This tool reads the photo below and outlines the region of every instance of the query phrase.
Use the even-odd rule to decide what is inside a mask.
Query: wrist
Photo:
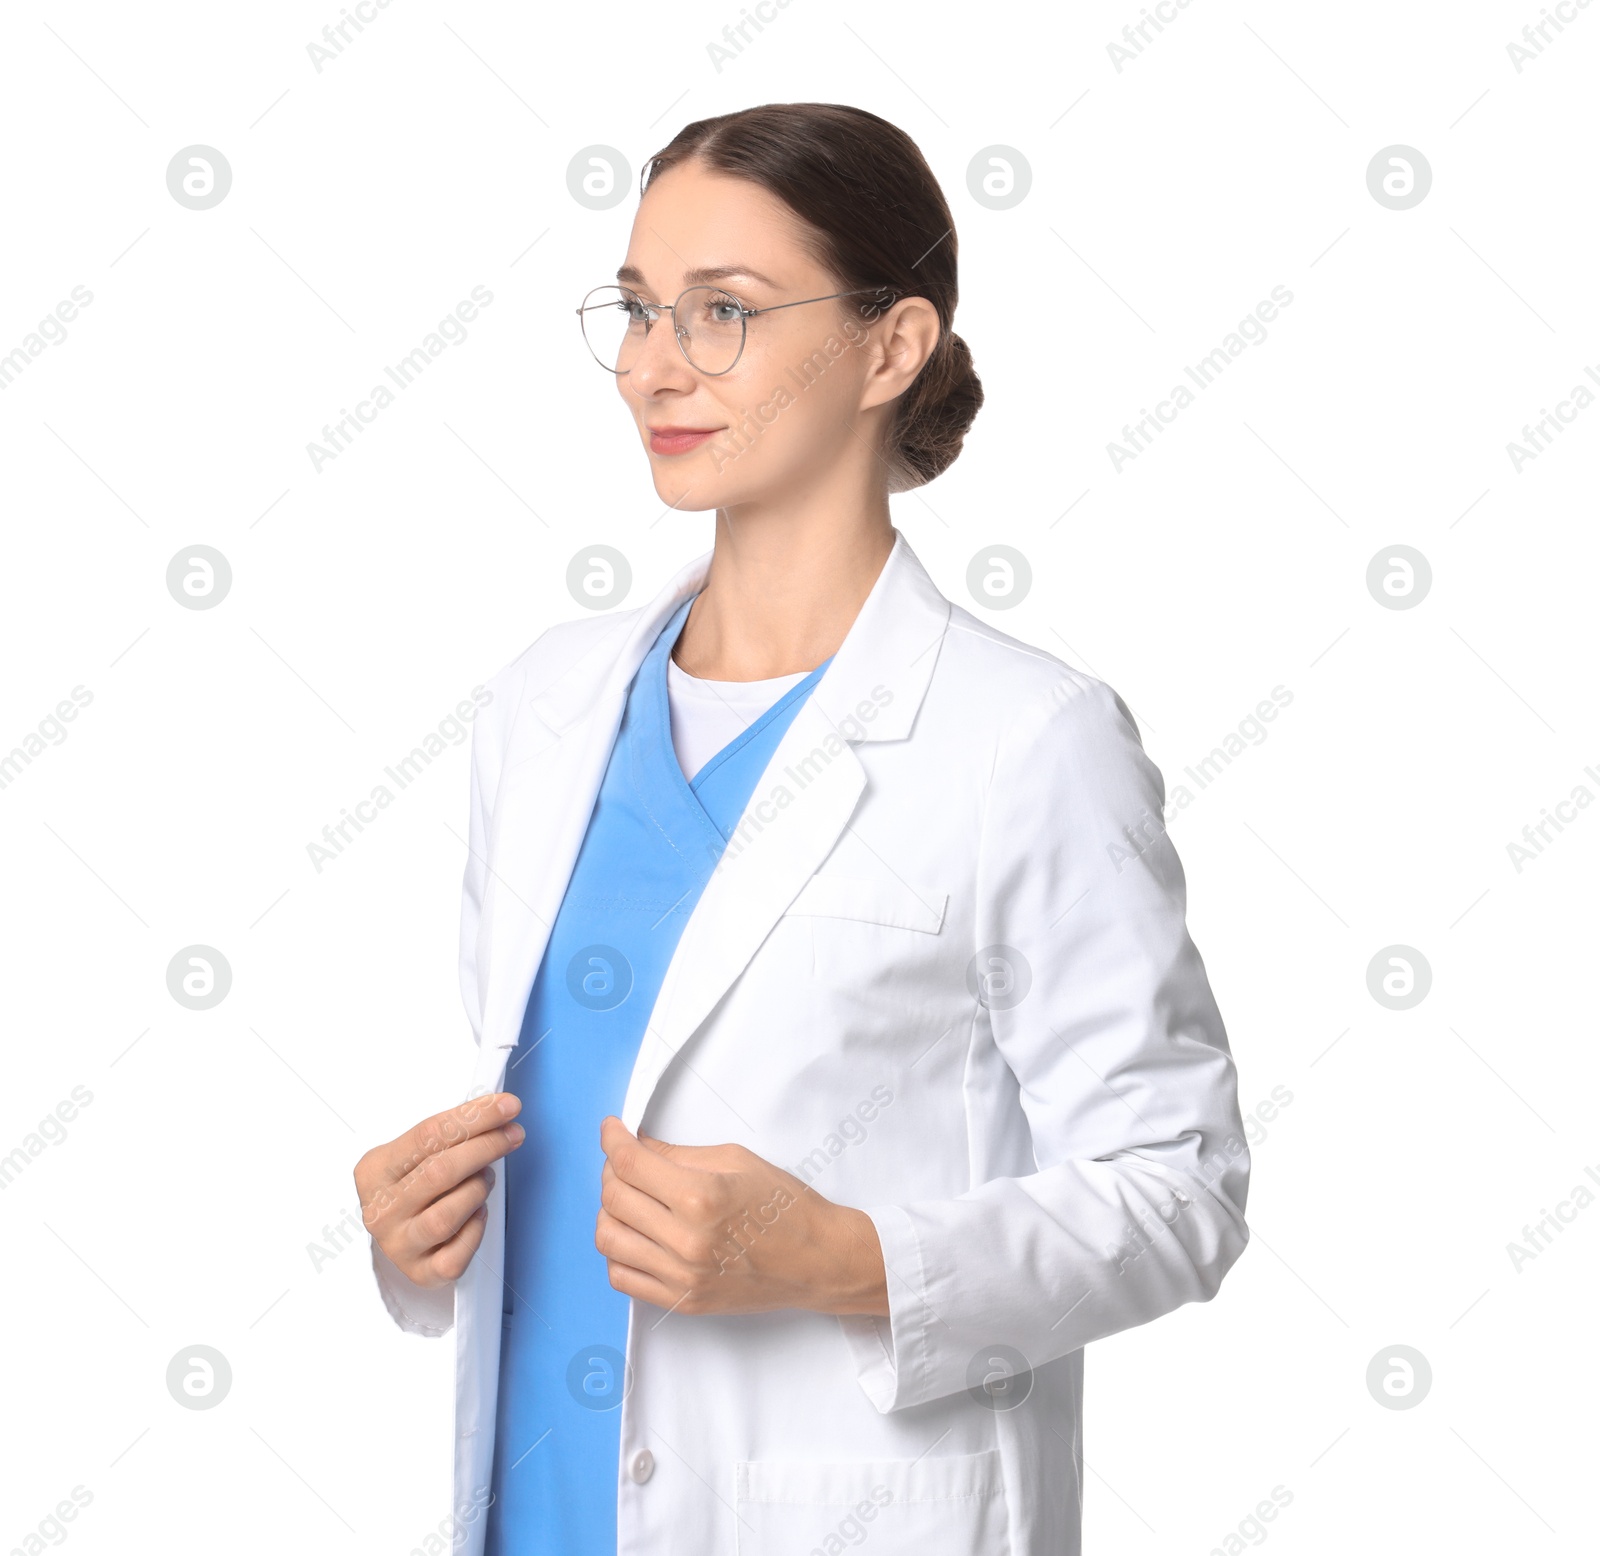
[[[833,1210],[834,1227],[831,1288],[824,1311],[843,1316],[889,1316],[886,1274],[879,1237],[873,1221],[865,1212],[851,1207],[834,1205]]]

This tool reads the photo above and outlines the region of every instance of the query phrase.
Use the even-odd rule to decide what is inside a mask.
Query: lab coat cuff
[[[373,1269],[383,1301],[392,1318],[405,1331],[435,1338],[443,1336],[454,1324],[455,1283],[429,1288],[415,1284],[388,1257],[373,1238],[371,1245]]]
[[[925,1301],[926,1281],[919,1244],[909,1214],[900,1206],[883,1206],[864,1210],[877,1231],[883,1256],[890,1316],[841,1315],[838,1320],[851,1350],[861,1388],[880,1414],[917,1402],[929,1371],[929,1324],[932,1315]]]

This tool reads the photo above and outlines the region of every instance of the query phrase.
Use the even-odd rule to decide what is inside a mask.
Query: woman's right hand
[[[498,1093],[473,1100],[424,1120],[396,1139],[371,1149],[355,1164],[354,1175],[365,1225],[386,1256],[417,1286],[434,1287],[451,1283],[463,1273],[482,1241],[493,1174],[491,1163],[515,1149],[525,1136],[521,1125],[507,1123],[520,1109],[520,1100],[510,1093]]]

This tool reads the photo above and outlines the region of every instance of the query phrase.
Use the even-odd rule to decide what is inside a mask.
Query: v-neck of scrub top
[[[718,855],[737,824],[766,760],[752,773],[748,772],[750,759],[741,755],[756,746],[768,756],[801,703],[831,662],[832,657],[803,678],[699,768],[691,781],[685,777],[673,745],[666,675],[671,652],[694,599],[679,606],[642,667],[635,684],[643,692],[638,742],[626,742],[631,758],[639,763],[635,773],[641,800],[654,811],[671,809],[669,797],[680,798],[685,791],[694,802]],[[631,693],[626,717],[633,718],[635,697]]]
[[[688,674],[669,654],[665,671],[673,745],[686,777],[692,781],[708,759],[806,677],[807,672],[746,682],[729,682],[705,679]]]
[[[604,1116],[620,1114],[639,1045],[678,941],[781,737],[832,659],[815,668],[686,779],[672,742],[666,678],[668,661],[693,599],[674,611],[635,676],[584,838],[530,994],[504,1085],[522,1099],[523,1144],[496,1166],[504,1176],[507,1218],[499,1395],[485,1556],[615,1556],[617,1496],[643,1490],[620,1467],[620,1406],[627,1389],[625,1357],[630,1299],[610,1286],[605,1259],[593,1246],[604,1155],[598,1140]]]

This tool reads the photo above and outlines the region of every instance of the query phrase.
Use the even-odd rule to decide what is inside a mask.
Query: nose
[[[640,396],[651,396],[663,390],[679,389],[687,391],[694,387],[694,372],[680,348],[676,335],[676,321],[670,310],[663,309],[650,327],[624,380]]]

